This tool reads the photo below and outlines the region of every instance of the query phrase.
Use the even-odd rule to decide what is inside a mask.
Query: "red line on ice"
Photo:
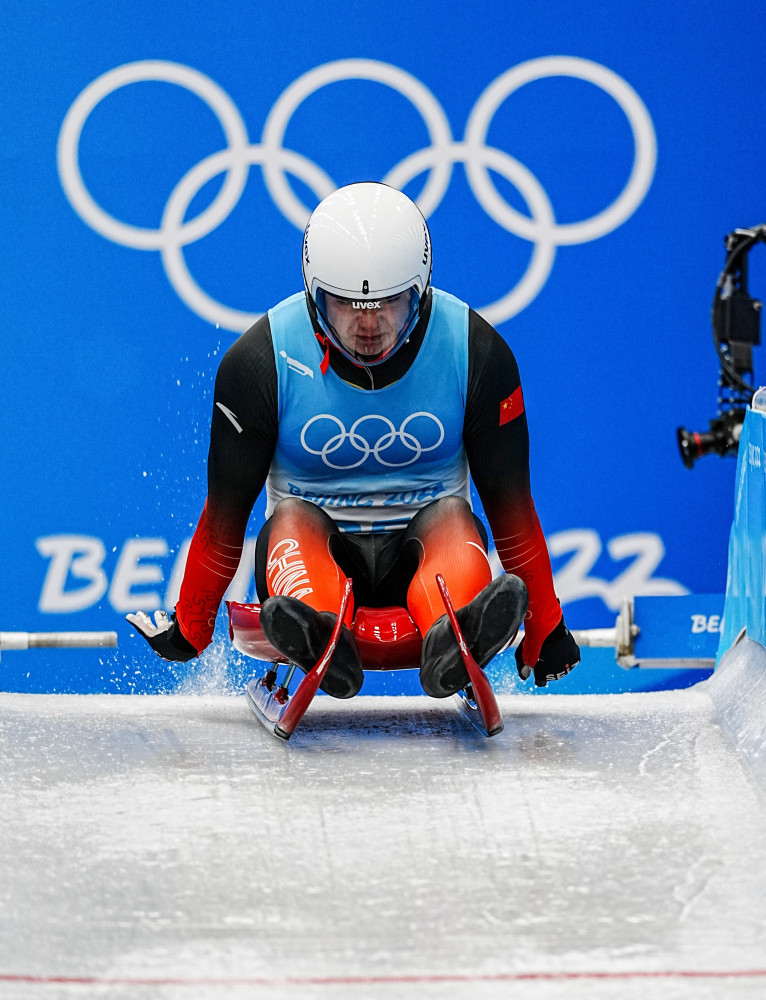
[[[276,986],[405,984],[546,981],[588,980],[695,979],[753,978],[766,977],[766,969],[734,969],[730,970],[674,970],[603,972],[596,971],[576,972],[542,972],[483,974],[418,974],[395,976],[288,977],[192,978],[156,977],[151,978],[135,977],[66,976],[0,973],[0,982],[31,983],[43,985],[106,985],[199,987],[204,986]]]

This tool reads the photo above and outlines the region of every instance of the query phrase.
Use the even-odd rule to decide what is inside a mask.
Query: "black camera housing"
[[[756,242],[766,242],[766,225],[746,229],[737,229],[726,237],[727,260],[717,283],[712,306],[713,337],[720,364],[718,415],[709,422],[709,431],[695,432],[679,427],[676,432],[683,464],[690,470],[697,459],[711,453],[727,456],[736,455],[743,422],[754,392],[753,381],[752,347],[760,345],[762,303],[749,295],[747,287],[747,255]]]

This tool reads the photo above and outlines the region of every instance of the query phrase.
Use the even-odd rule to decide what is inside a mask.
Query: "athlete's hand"
[[[155,611],[154,622],[145,611],[140,611],[126,616],[127,621],[144,637],[152,648],[159,656],[168,661],[185,662],[197,656],[198,652],[183,635],[177,622],[175,612],[169,617],[164,610]]]
[[[524,663],[523,652],[524,640],[518,647],[515,654],[518,673],[522,680],[526,680],[533,671],[536,686],[545,687],[549,681],[563,678],[580,660],[580,652],[577,644],[566,627],[563,617],[559,623],[543,642],[537,663],[532,666]]]

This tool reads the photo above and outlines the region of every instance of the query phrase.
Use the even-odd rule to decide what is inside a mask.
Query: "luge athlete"
[[[465,687],[467,676],[434,576],[443,575],[471,653],[482,668],[512,639],[523,619],[526,634],[515,655],[519,674],[541,686],[568,673],[579,660],[579,649],[566,627],[554,588],[549,556],[530,490],[528,429],[517,363],[505,340],[467,304],[431,286],[431,241],[426,221],[413,201],[385,184],[363,182],[340,188],[318,205],[306,228],[302,247],[304,290],[279,303],[235,342],[223,358],[216,379],[208,465],[208,496],[191,545],[176,612],[127,616],[160,656],[170,660],[191,660],[211,642],[219,604],[238,567],[249,515],[264,485],[267,491],[266,520],[257,540],[255,571],[263,631],[276,649],[306,671],[316,663],[329,637],[347,577],[352,577],[355,605],[407,607],[423,638],[420,678],[426,694],[442,698]],[[364,672],[350,627],[354,609],[350,606],[323,689],[341,699],[358,693]],[[486,530],[470,507],[470,479],[479,494],[504,573],[492,579]]]

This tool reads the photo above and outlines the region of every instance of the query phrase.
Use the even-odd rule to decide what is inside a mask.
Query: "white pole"
[[[617,628],[601,628],[597,629],[579,630],[573,629],[569,630],[580,647],[608,647],[615,648],[617,640]]]
[[[33,648],[74,648],[117,647],[117,632],[41,632],[37,633],[23,632],[0,632],[0,650],[23,650]]]

